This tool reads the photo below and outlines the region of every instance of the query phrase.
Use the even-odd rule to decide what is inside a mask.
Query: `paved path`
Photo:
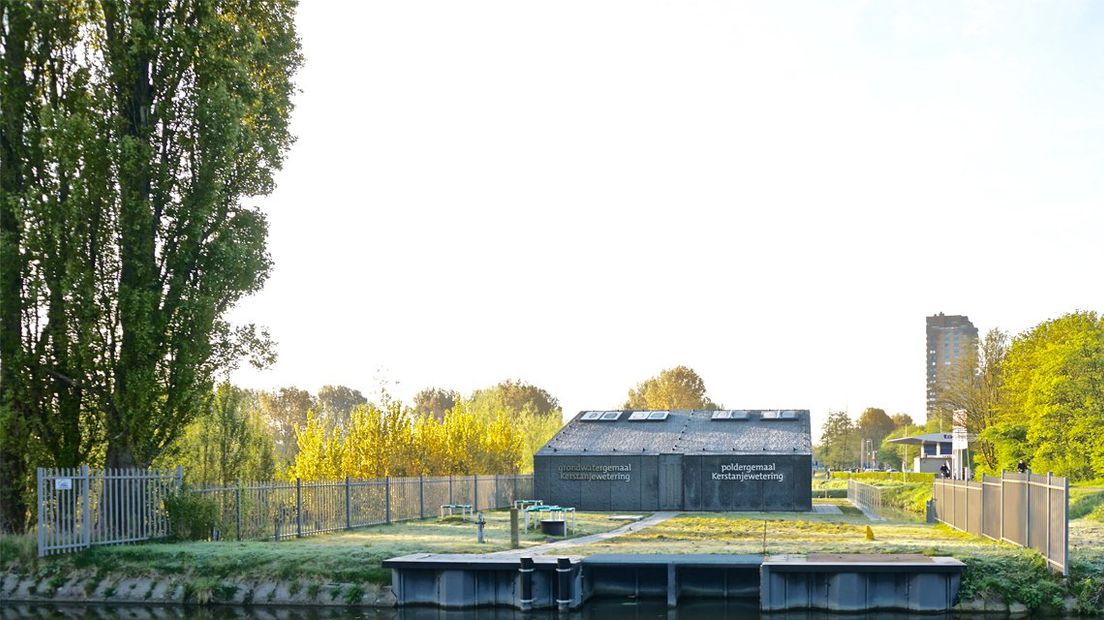
[[[656,512],[650,516],[609,531],[581,537],[557,541],[532,547],[490,553],[484,555],[502,557],[519,557],[525,555],[544,555],[568,548],[599,542],[642,530],[665,521],[679,514],[678,512]]]
[[[817,504],[813,503],[813,513],[826,514],[841,515],[842,511],[839,506],[830,504]]]

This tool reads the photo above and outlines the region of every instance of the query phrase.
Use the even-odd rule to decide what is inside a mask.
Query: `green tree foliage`
[[[911,424],[904,424],[896,428],[884,437],[877,451],[878,463],[899,469],[912,468],[911,459],[918,456],[919,450],[918,446],[906,446],[889,442],[895,439],[924,433],[924,427]]]
[[[898,413],[891,416],[895,430],[904,427],[913,426],[914,422],[911,416],[905,413]]]
[[[238,480],[269,480],[274,478],[276,471],[274,436],[259,414],[255,393],[222,382],[216,389],[203,413],[188,426],[180,439],[155,461],[158,466],[169,467],[182,464],[189,483],[207,485],[228,484]]]
[[[894,421],[887,415],[883,409],[877,408],[866,408],[860,416],[856,425],[857,435],[864,440],[871,440],[874,446],[880,446],[884,438],[896,428]]]
[[[359,405],[367,404],[368,400],[360,391],[341,385],[324,385],[319,389],[316,399],[318,413],[330,426],[343,426],[347,423],[349,415]]]
[[[270,391],[262,391],[257,394],[257,403],[262,417],[273,431],[278,459],[281,463],[288,463],[295,456],[297,441],[296,429],[307,425],[309,413],[317,407],[317,401],[309,391],[293,387],[285,387]],[[318,418],[318,424],[326,426],[325,421]]]
[[[4,157],[0,169],[0,296],[4,320],[0,346],[0,410],[6,430],[0,440],[0,466],[7,480],[27,477],[26,453],[34,443],[58,466],[91,459],[113,467],[145,466],[172,444],[203,408],[213,388],[213,374],[246,356],[259,365],[272,360],[266,335],[251,326],[230,326],[225,314],[238,300],[260,288],[270,269],[264,216],[242,201],[272,191],[273,176],[292,140],[287,126],[293,75],[301,61],[294,25],[294,0],[204,2],[195,0],[105,0],[101,2],[7,0],[0,4],[3,43],[0,138]],[[25,508],[11,492],[1,503],[4,529],[17,529]]]
[[[449,390],[438,388],[427,388],[418,392],[413,399],[413,408],[418,415],[432,417],[438,420],[442,420],[446,412],[454,408],[456,404],[461,398],[460,394],[454,390]]]
[[[982,438],[994,444],[998,465],[1006,469],[1014,467],[1018,459],[1025,458],[1035,472],[1049,471],[1079,480],[1104,476],[1104,319],[1093,312],[1075,312],[1043,323],[1013,339],[1001,366],[1002,393],[995,422],[982,431]]]
[[[475,402],[486,401],[493,402],[508,411],[519,413],[526,411],[539,415],[553,415],[562,418],[562,413],[558,400],[542,388],[517,380],[506,380],[491,388],[475,391],[470,398]]]
[[[645,380],[629,391],[628,398],[623,407],[626,409],[657,410],[698,409],[715,410],[721,408],[708,398],[703,379],[694,371],[684,365],[661,371],[656,377]]]
[[[958,365],[949,367],[946,375],[942,378],[937,396],[938,413],[945,419],[950,419],[954,425],[962,426],[978,438],[973,446],[975,467],[978,472],[993,475],[999,473],[1000,469],[996,446],[986,432],[997,420],[1004,395],[1002,365],[1007,354],[1009,343],[1008,335],[996,328],[986,333],[977,351],[967,351]]]
[[[820,460],[826,465],[838,469],[856,466],[859,460],[859,436],[856,426],[845,411],[835,411],[830,413],[822,429],[821,439],[817,451]]]

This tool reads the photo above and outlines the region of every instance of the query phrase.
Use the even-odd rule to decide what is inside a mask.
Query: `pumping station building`
[[[581,411],[534,456],[534,495],[548,504],[574,507],[580,510],[607,511],[681,510],[688,511],[811,511],[812,447],[809,410],[727,410],[621,411]]]

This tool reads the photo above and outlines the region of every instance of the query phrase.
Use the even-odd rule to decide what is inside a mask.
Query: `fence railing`
[[[965,532],[1007,542],[1039,551],[1052,568],[1068,574],[1068,504],[1069,490],[1068,479],[1046,475],[1002,472],[1000,477],[983,476],[982,481],[969,481],[936,479],[933,490],[936,519]]]
[[[873,485],[858,482],[848,479],[847,495],[849,502],[869,516],[881,517],[882,505],[881,489]]]
[[[531,499],[533,491],[532,474],[516,475],[445,476],[431,477],[397,477],[365,480],[345,479],[340,481],[243,483],[234,485],[197,488],[195,492],[214,501],[219,508],[219,518],[212,539],[255,540],[273,540],[434,517],[443,505],[468,504],[476,511],[509,507],[516,499]]]
[[[533,483],[532,474],[382,478],[365,480],[269,482],[238,483],[233,485],[190,488],[183,486],[183,470],[108,469],[91,471],[87,466],[77,469],[37,469],[38,547],[39,556],[85,549],[95,545],[130,543],[166,537],[170,534],[170,521],[165,502],[173,493],[188,492],[212,500],[219,509],[211,540],[277,540],[327,532],[434,517],[443,505],[467,504],[475,511],[509,507],[516,499],[532,499]]]
[[[169,520],[164,508],[164,499],[181,487],[182,470],[108,469],[94,471],[83,465],[79,468],[37,468],[37,524],[38,554],[42,556],[87,548],[98,545],[134,542],[167,536],[169,532]]]

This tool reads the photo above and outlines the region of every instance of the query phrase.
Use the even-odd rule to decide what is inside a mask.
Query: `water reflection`
[[[674,609],[668,609],[663,601],[629,601],[619,600],[592,600],[581,611],[558,615],[552,612],[536,612],[525,614],[512,609],[496,608],[459,611],[451,611],[432,608],[374,609],[353,610],[341,608],[313,607],[206,607],[120,605],[116,606],[90,605],[0,605],[0,620],[53,619],[88,620],[169,620],[188,619],[211,620],[541,620],[594,620],[612,618],[648,620],[700,620],[711,619],[734,620],[913,620],[951,620],[951,615],[917,615],[897,613],[833,614],[814,612],[760,614],[756,607],[757,602],[711,601],[684,602]]]

